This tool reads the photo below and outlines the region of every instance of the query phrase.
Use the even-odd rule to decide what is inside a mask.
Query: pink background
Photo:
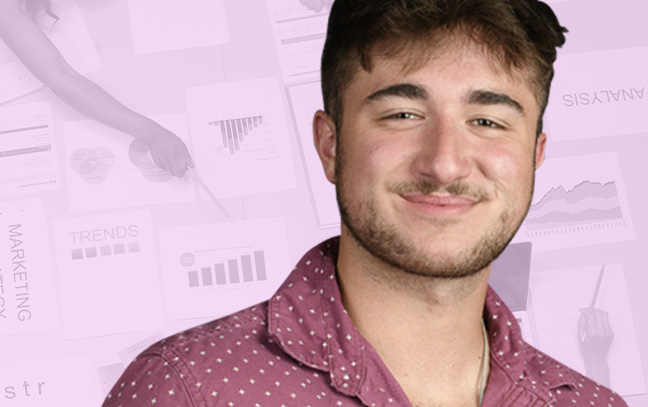
[[[300,120],[289,90],[306,82],[288,79],[275,35],[271,0],[223,0],[228,37],[226,43],[150,52],[138,52],[127,0],[78,0],[78,5],[103,67],[86,75],[134,111],[156,118],[172,115],[188,115],[189,123],[179,129],[196,159],[202,108],[214,106],[215,119],[220,110],[246,102],[252,107],[240,115],[263,115],[272,121],[266,129],[275,137],[277,175],[281,173],[281,182],[248,187],[245,194],[219,194],[239,182],[261,176],[259,172],[210,174],[207,160],[196,161],[198,171],[237,224],[233,225],[186,174],[185,198],[169,198],[170,185],[157,183],[155,204],[145,202],[152,194],[133,200],[135,184],[96,186],[98,194],[114,195],[110,200],[94,200],[69,170],[69,122],[89,120],[66,105],[47,89],[0,105],[0,109],[36,102],[50,102],[61,183],[51,191],[0,196],[0,206],[32,198],[45,209],[41,221],[25,230],[43,234],[24,247],[48,267],[30,269],[34,318],[41,317],[40,323],[17,333],[0,327],[0,405],[17,406],[61,405],[57,400],[67,400],[66,405],[98,405],[130,359],[149,344],[165,336],[267,299],[306,251],[328,237],[339,234],[339,224],[324,228],[312,196],[321,192],[332,199],[331,190],[317,189],[324,172],[315,175],[305,169],[314,149],[309,134],[299,134]],[[628,367],[644,374],[623,397],[631,407],[648,406],[648,317],[648,277],[646,273],[648,238],[648,194],[644,193],[648,163],[643,153],[648,146],[647,96],[642,93],[648,82],[648,4],[639,0],[566,0],[549,2],[563,25],[569,28],[566,46],[560,50],[551,101],[545,119],[548,138],[546,170],[537,173],[537,182],[569,190],[576,185],[568,173],[585,182],[615,182],[623,221],[590,222],[598,231],[567,232],[569,225],[556,228],[551,236],[537,236],[531,258],[531,284],[539,273],[561,270],[592,270],[593,284],[603,263],[625,276],[625,282],[610,292],[609,304],[629,304],[630,312],[610,320],[618,343],[634,344],[639,352],[630,351]],[[249,246],[249,252],[266,248],[267,278],[233,289],[211,290],[185,286],[192,261],[173,252],[194,250],[199,262],[211,242],[221,250],[228,245]],[[70,253],[76,246],[69,232],[135,226],[138,248],[117,261],[71,262]],[[187,89],[230,82],[236,90],[216,86],[210,95],[191,101]],[[556,310],[528,307],[533,324],[540,314]],[[13,385],[19,396],[5,401],[5,387]],[[9,295],[9,269],[4,271],[5,296]],[[612,388],[616,390],[615,381],[625,380],[623,375],[612,373]],[[92,236],[98,249],[109,238]],[[121,138],[115,137],[105,142],[119,145]],[[547,164],[553,159],[560,164],[552,170]],[[47,382],[39,396],[37,382]],[[85,123],[100,134],[101,127]],[[628,328],[634,336],[621,338]],[[29,397],[22,389],[29,382]],[[550,190],[535,191],[541,197]],[[231,183],[220,184],[225,176]],[[590,103],[598,96],[600,104]]]

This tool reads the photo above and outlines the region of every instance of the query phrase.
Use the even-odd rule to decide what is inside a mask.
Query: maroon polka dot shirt
[[[160,407],[264,407],[411,406],[404,392],[371,345],[357,331],[341,302],[335,271],[340,236],[323,242],[307,252],[287,279],[270,300],[228,316],[188,330],[160,341],[141,353],[128,367],[104,401],[103,407],[155,406]],[[621,407],[627,405],[619,395],[558,362],[524,342],[515,318],[496,293],[489,286],[484,311],[490,342],[490,371],[482,407],[520,406]]]

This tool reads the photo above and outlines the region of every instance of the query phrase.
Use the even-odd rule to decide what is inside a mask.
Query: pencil
[[[599,273],[598,280],[595,289],[591,304],[590,305],[589,309],[594,309],[598,294],[602,280],[604,272],[605,267],[605,263],[603,263],[602,267]],[[583,342],[588,329],[587,320],[585,320],[585,325],[583,334],[581,338],[581,342]]]
[[[220,209],[230,221],[232,223],[234,223],[234,220],[215,196],[204,182],[198,175],[193,168],[189,167],[189,170],[200,185],[203,189],[208,195],[211,199]]]

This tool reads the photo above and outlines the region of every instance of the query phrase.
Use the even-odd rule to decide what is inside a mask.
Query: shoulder
[[[189,329],[163,339],[150,346],[136,357],[130,364],[119,379],[104,402],[103,407],[110,407],[119,405],[123,407],[136,406],[144,399],[161,407],[186,406],[204,406],[206,398],[218,393],[218,384],[215,379],[224,373],[230,371],[247,358],[252,359],[254,354],[266,357],[271,352],[266,345],[273,345],[266,332],[267,301],[230,315]]]
[[[147,348],[138,358],[151,355],[159,355],[173,362],[182,363],[186,360],[190,360],[208,354],[213,358],[221,353],[225,353],[229,350],[240,348],[245,344],[251,346],[264,340],[267,335],[267,313],[268,303],[267,301],[224,317],[189,329],[163,339]]]
[[[620,395],[603,385],[592,380],[575,370],[567,366],[529,344],[525,342],[525,371],[530,377],[535,385],[543,386],[556,401],[551,405],[555,407],[568,406],[578,407],[582,406],[627,407],[627,405]]]

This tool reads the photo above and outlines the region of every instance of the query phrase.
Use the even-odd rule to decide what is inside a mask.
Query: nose
[[[418,145],[418,152],[412,165],[417,177],[427,178],[439,185],[447,185],[467,177],[471,171],[467,141],[461,135],[461,131],[458,126],[447,121],[439,121],[425,127],[417,139]]]

